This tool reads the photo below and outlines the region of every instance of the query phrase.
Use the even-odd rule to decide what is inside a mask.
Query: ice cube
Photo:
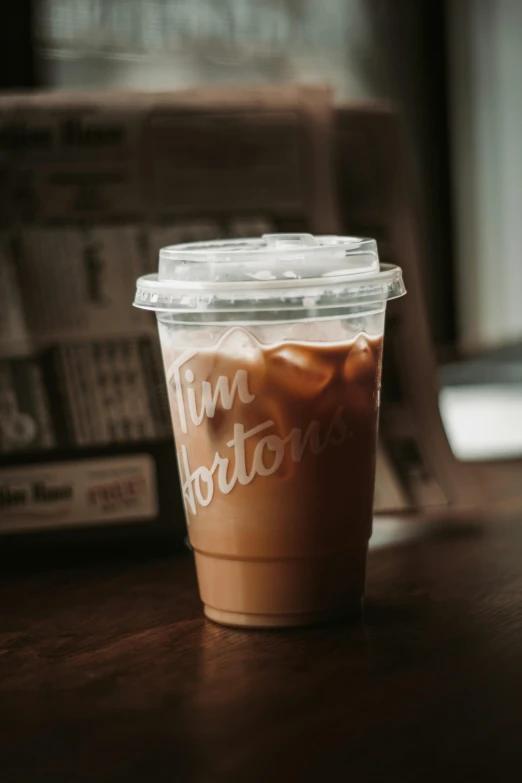
[[[349,353],[344,366],[344,377],[350,382],[365,383],[369,383],[375,380],[376,370],[376,362],[374,353],[368,341],[361,334],[355,341]]]
[[[271,354],[267,369],[270,379],[284,386],[297,396],[304,397],[310,397],[318,395],[327,385],[334,375],[334,367],[321,353],[320,349],[313,349],[309,347],[294,345],[284,345],[280,348],[274,349]]]
[[[255,395],[257,394],[263,381],[265,370],[265,357],[260,344],[248,331],[240,327],[233,327],[221,338],[214,350],[214,360],[212,366],[212,377],[214,385],[221,375],[228,377],[231,384],[238,371],[243,371],[247,373],[247,381],[249,392]]]
[[[240,327],[233,327],[222,337],[216,347],[217,352],[228,359],[233,359],[245,363],[264,362],[262,349],[257,340],[247,331]]]

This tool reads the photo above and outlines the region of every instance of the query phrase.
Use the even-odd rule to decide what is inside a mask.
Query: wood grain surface
[[[43,562],[37,573],[13,569],[2,578],[0,634],[0,781],[64,783],[186,781],[298,781],[302,780],[397,781],[511,781],[522,756],[522,525],[520,519],[417,524],[390,520],[378,522],[369,561],[366,610],[360,621],[307,629],[269,632],[228,630],[203,620],[190,555],[156,554],[94,562],[87,559],[67,568]]]

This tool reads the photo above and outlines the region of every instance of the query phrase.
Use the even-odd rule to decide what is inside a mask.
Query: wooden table
[[[391,520],[378,523],[369,563],[366,610],[362,621],[300,630],[269,632],[227,630],[202,619],[190,556],[154,556],[141,561],[130,559],[6,576],[1,587],[0,656],[0,781],[63,783],[219,781],[460,781],[512,781],[522,759],[522,526],[522,518],[481,522],[423,523]]]

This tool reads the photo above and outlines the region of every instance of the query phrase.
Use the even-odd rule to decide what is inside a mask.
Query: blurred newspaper
[[[184,529],[170,421],[154,317],[131,307],[136,277],[157,268],[158,249],[163,245],[200,239],[298,231],[331,233],[337,229],[330,166],[332,114],[331,93],[325,88],[291,87],[287,88],[157,94],[137,93],[48,93],[0,98],[0,460],[0,532],[99,525],[127,521],[152,522],[156,530]],[[91,501],[78,503],[79,492]]]
[[[404,506],[421,509],[446,503],[465,508],[480,504],[481,494],[469,467],[456,459],[451,450],[439,413],[435,358],[429,327],[422,282],[425,259],[417,217],[412,181],[409,176],[410,165],[398,114],[385,104],[340,107],[336,114],[335,155],[341,226],[344,233],[369,236],[377,238],[381,262],[399,264],[402,268],[408,296],[388,304],[384,345],[380,427],[380,449],[376,495],[376,508],[389,509],[398,485]],[[400,507],[398,496],[391,508]]]

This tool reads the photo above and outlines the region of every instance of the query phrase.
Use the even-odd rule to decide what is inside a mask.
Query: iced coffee
[[[365,239],[277,237],[171,248],[177,262],[161,289],[138,284],[138,306],[156,305],[177,452],[180,484],[205,614],[215,621],[237,626],[270,627],[306,624],[359,611],[364,591],[366,555],[371,529],[385,300],[403,292],[400,270],[379,268],[374,243]],[[196,253],[196,270],[190,268],[190,253]]]

